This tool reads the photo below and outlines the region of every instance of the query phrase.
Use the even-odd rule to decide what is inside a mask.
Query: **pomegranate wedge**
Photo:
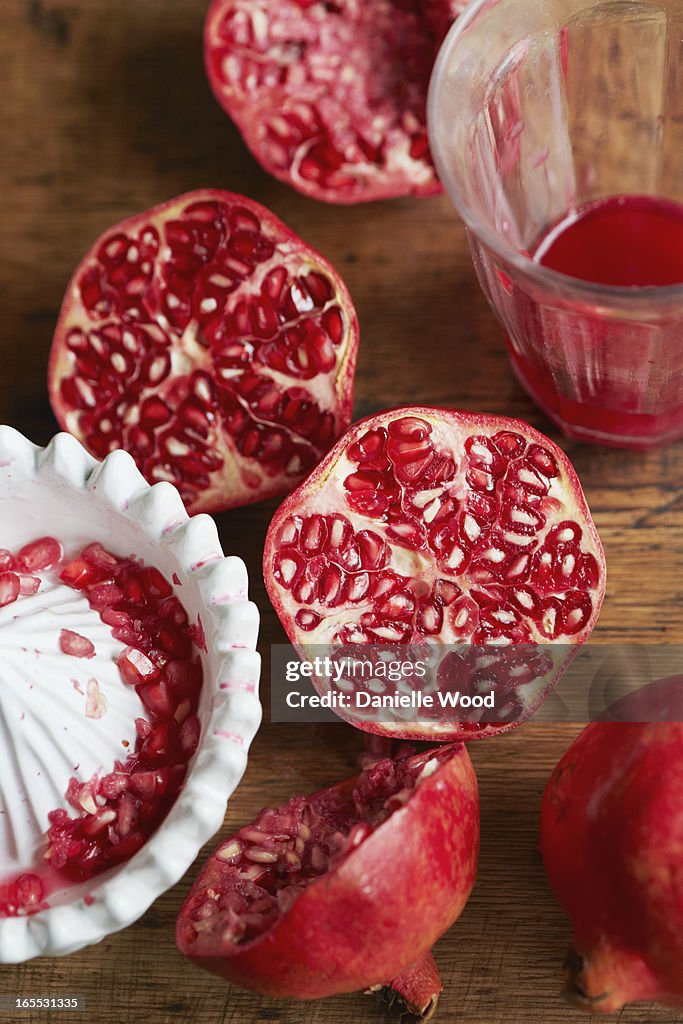
[[[479,837],[478,795],[473,766],[463,745],[427,751],[401,761],[383,759],[352,779],[307,798],[295,796],[284,808],[263,810],[257,820],[223,842],[204,867],[179,914],[176,937],[179,949],[196,963],[241,986],[269,995],[309,999],[396,982],[396,992],[413,1001],[438,997],[438,977],[427,959],[419,970],[429,969],[429,978],[413,977],[412,966],[456,919],[466,903],[475,878]]]
[[[387,715],[334,705],[340,715],[367,731],[416,738],[471,738],[505,730],[525,720],[537,708],[581,643],[589,637],[599,613],[605,586],[605,559],[576,474],[565,455],[548,439],[521,421],[442,409],[415,407],[383,412],[355,424],[300,487],[280,507],[269,528],[264,555],[264,575],[268,593],[290,639],[304,652],[341,648],[349,657],[362,657],[358,645],[381,645],[400,659],[402,644],[446,646],[434,685],[444,692],[470,684],[478,694],[494,679],[495,721],[463,719],[452,713],[430,719],[386,721]],[[319,676],[313,680],[320,692],[330,690],[330,680]],[[404,684],[419,689],[420,681],[415,676]],[[363,676],[352,683],[356,690],[365,685]]]
[[[357,319],[349,294],[333,268],[266,209],[243,196],[212,190],[185,194],[115,226],[100,237],[78,267],[66,293],[52,347],[49,371],[49,396],[58,421],[100,458],[117,447],[130,451],[149,483],[165,480],[177,485],[190,512],[231,508],[290,490],[319,460],[349,423],[358,338]]]

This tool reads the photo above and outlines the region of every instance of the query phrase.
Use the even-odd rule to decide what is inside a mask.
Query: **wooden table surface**
[[[4,0],[0,25],[2,152],[0,159],[0,418],[43,444],[57,428],[46,398],[46,359],[61,296],[74,265],[95,237],[114,222],[183,191],[203,186],[226,187],[263,201],[340,269],[356,301],[362,333],[355,406],[356,416],[415,400],[527,418],[564,446],[579,472],[606,549],[611,576],[595,640],[682,643],[683,444],[643,455],[563,442],[512,379],[497,326],[476,286],[462,228],[445,199],[394,202],[351,208],[318,205],[271,179],[255,164],[208,91],[201,62],[201,33],[206,0]],[[482,795],[482,857],[477,885],[461,919],[435,948],[446,986],[439,1020],[464,1024],[552,1024],[581,1019],[560,998],[560,967],[569,928],[546,886],[535,844],[540,797],[550,770],[578,729],[530,724],[511,736],[472,746]],[[79,954],[0,969],[0,994],[86,996],[86,1013],[58,1016],[63,1021],[146,1024],[272,1021],[284,1024],[362,1024],[387,1019],[367,996],[351,995],[311,1004],[266,1000],[230,987],[186,963],[173,948],[174,917],[195,871],[160,899],[136,925]],[[224,833],[246,823],[261,808],[352,775],[360,740],[348,726],[264,725],[252,748],[247,773],[229,808]],[[260,570],[263,538],[276,502],[217,516],[225,550],[245,558],[262,616],[261,651],[284,638],[265,595]],[[683,1021],[658,1006],[624,1010],[619,1019],[631,1023]],[[45,1015],[26,1013],[16,1020],[41,1021]],[[264,706],[268,701],[268,679],[263,680]]]

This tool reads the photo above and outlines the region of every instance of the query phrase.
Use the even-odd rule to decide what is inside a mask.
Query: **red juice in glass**
[[[437,59],[430,86],[428,120],[430,144],[439,176],[465,223],[478,279],[502,326],[514,372],[534,400],[569,437],[623,447],[648,448],[683,437],[683,132],[682,13],[651,0],[632,5],[608,0],[546,0],[540,5],[514,0],[471,0],[448,34]]]
[[[599,284],[627,287],[647,287],[683,284],[683,205],[669,200],[648,196],[625,195],[598,200],[570,214],[544,236],[532,254],[536,262],[572,277]]]
[[[683,285],[683,204],[654,196],[626,195],[597,200],[569,214],[543,236],[531,253],[534,262],[570,277],[597,285],[638,290]],[[589,369],[595,353],[610,352],[615,366],[624,365],[628,373],[597,374],[590,396],[581,401],[567,395],[567,388],[559,388],[551,359],[546,366],[536,358],[526,359],[510,345],[510,354],[517,375],[540,407],[562,424],[570,435],[629,444],[647,447],[648,438],[665,430],[665,441],[683,433],[683,407],[679,406],[664,416],[656,407],[646,410],[640,406],[650,374],[656,370],[654,345],[649,349],[641,329],[626,317],[619,323],[587,308],[587,318],[578,326],[575,315],[565,314],[567,343],[579,327],[576,359]],[[519,313],[531,338],[539,329],[539,308],[523,293],[519,297]],[[576,366],[576,379],[581,379],[581,367]]]

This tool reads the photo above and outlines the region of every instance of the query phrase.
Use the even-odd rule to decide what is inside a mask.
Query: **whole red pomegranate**
[[[191,512],[230,508],[287,491],[315,465],[350,421],[358,335],[357,317],[347,290],[332,267],[265,208],[242,196],[212,189],[183,195],[114,226],[97,241],[76,270],[64,300],[50,355],[49,395],[57,420],[100,458],[119,446],[129,451],[150,483],[167,479],[177,486]]]
[[[592,1013],[612,1013],[631,1001],[654,1000],[683,1008],[683,723],[592,723],[576,739],[555,769],[545,793],[541,817],[541,850],[551,887],[573,922],[573,941],[566,963],[567,991],[576,1005]]]
[[[434,60],[444,34],[465,5],[464,0],[342,0],[332,3],[317,0],[214,0],[209,10],[205,30],[205,61],[210,84],[220,104],[234,120],[251,151],[266,170],[309,196],[334,203],[351,203],[411,194],[428,195],[441,191],[428,149],[426,125],[426,93]]]
[[[479,835],[477,783],[471,761],[461,744],[430,750],[400,761],[385,759],[364,770],[359,776],[309,797],[294,797],[284,808],[263,810],[257,820],[221,843],[203,869],[180,913],[177,926],[178,948],[198,964],[239,985],[268,995],[308,999],[377,986],[396,978],[396,989],[414,1003],[422,1001],[426,971],[440,988],[432,960],[424,961],[418,972],[405,970],[427,953],[436,939],[455,921],[465,905],[475,878]]]
[[[438,705],[417,715],[392,718],[386,711],[336,705],[339,715],[367,731],[414,738],[466,739],[508,729],[529,717],[554,685],[576,650],[590,635],[600,610],[605,584],[604,554],[577,477],[566,456],[551,441],[521,421],[443,409],[416,407],[385,411],[353,425],[301,486],[284,501],[271,522],[264,550],[264,576],[269,596],[291,641],[305,654],[328,648],[355,660],[364,657],[358,645],[386,646],[388,655],[401,660],[401,644],[419,651],[424,644],[444,651],[435,676],[404,678],[399,685],[418,691],[495,690],[495,715],[464,718]],[[363,675],[346,681],[348,690],[372,689]],[[332,688],[331,679],[315,675],[312,680],[322,694]],[[370,677],[376,691],[382,681]]]

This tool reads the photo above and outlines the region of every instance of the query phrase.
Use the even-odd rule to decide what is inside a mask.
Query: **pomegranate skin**
[[[577,1007],[593,1013],[614,1013],[630,1001],[655,1000],[677,1008],[683,1007],[683,876],[681,870],[683,843],[683,723],[601,723],[591,723],[576,739],[557,766],[546,789],[541,814],[540,848],[551,887],[573,923],[573,937],[566,963],[567,994]]]
[[[467,901],[475,879],[479,844],[479,809],[476,776],[465,747],[458,745],[449,761],[421,783],[407,802],[344,858],[342,863],[311,883],[271,929],[253,941],[230,948],[230,942],[199,954],[191,939],[189,911],[196,894],[219,882],[222,867],[214,855],[205,866],[179,914],[176,936],[178,948],[195,963],[237,985],[271,996],[308,1000],[369,988],[386,983],[413,965],[456,920]],[[355,778],[327,792],[333,798],[353,788]]]

